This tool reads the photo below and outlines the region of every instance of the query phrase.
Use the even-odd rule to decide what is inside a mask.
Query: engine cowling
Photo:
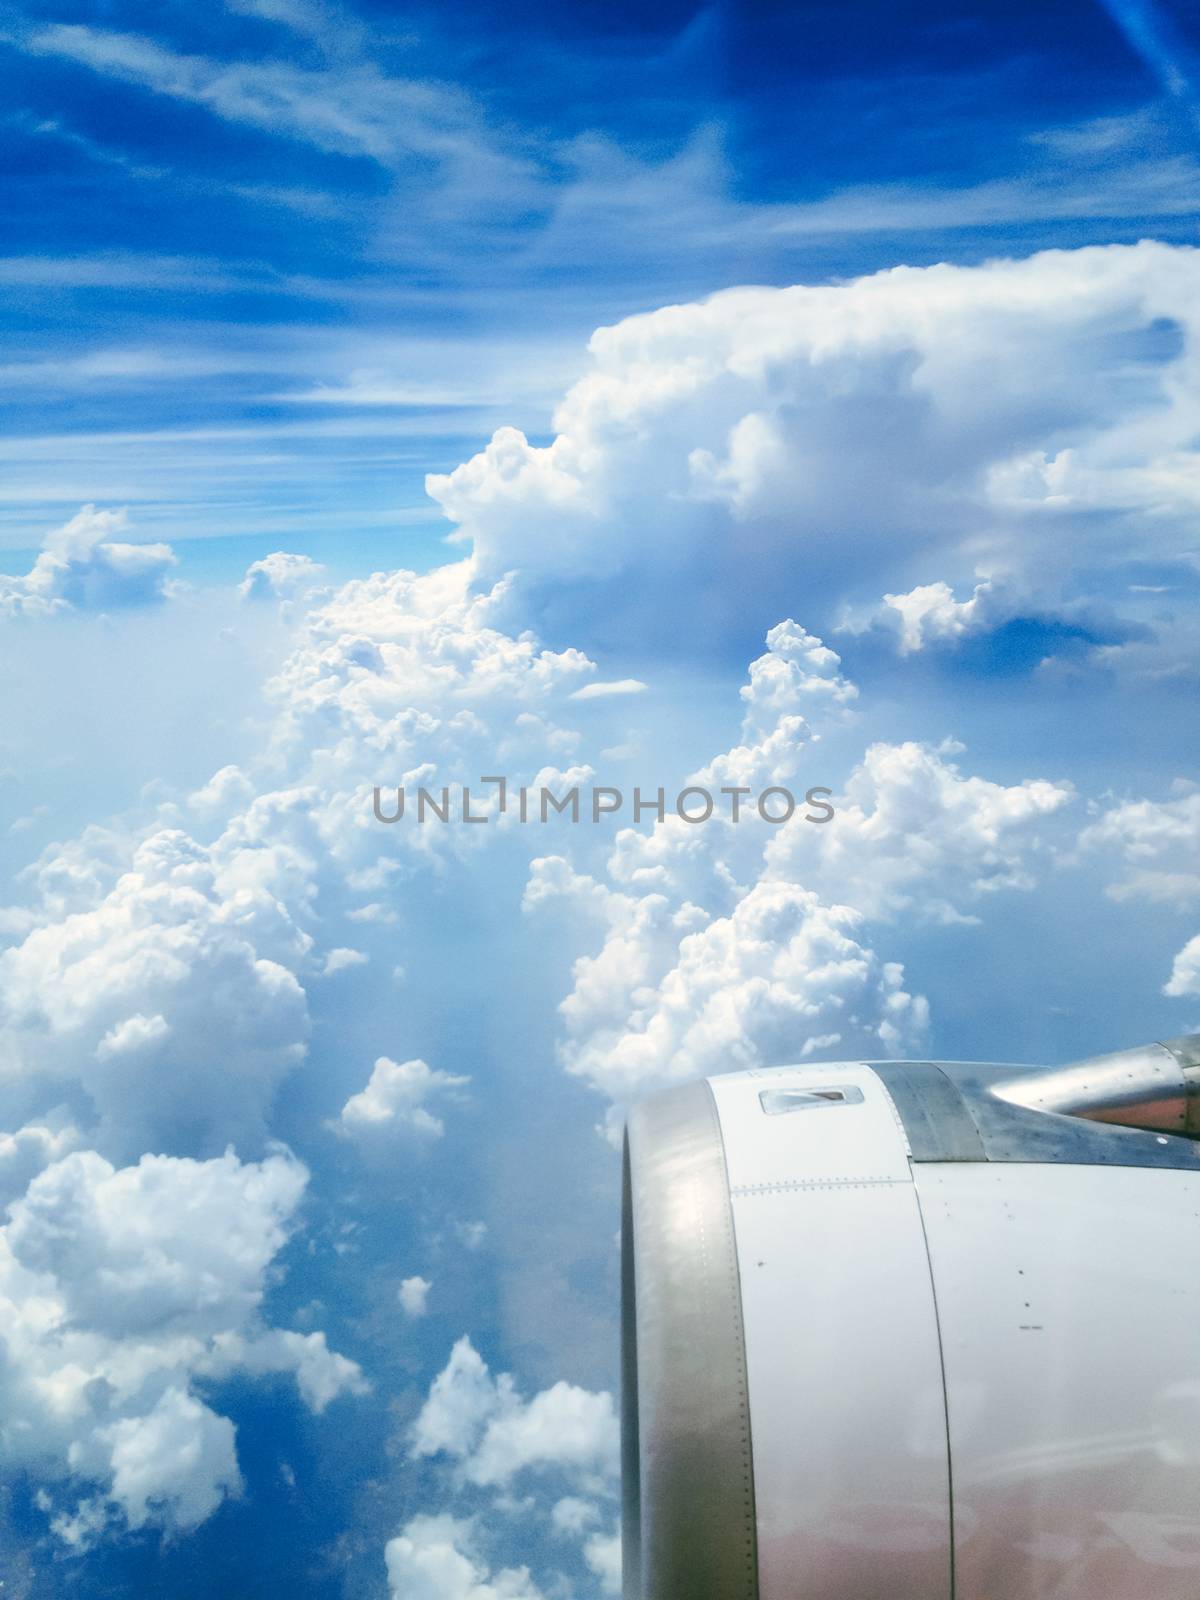
[[[1050,1071],[968,1063],[843,1063],[739,1072],[686,1084],[642,1102],[627,1123],[623,1223],[624,1600],[1194,1600],[1200,1592],[1200,1299],[1191,1267],[1200,1252],[1200,1147],[1191,1138],[1200,1104],[1200,1035]]]

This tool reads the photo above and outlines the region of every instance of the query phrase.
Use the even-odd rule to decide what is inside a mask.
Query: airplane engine
[[[1056,1069],[958,1063],[852,1062],[736,1072],[675,1087],[636,1106],[627,1126],[622,1234],[624,1600],[1197,1600],[1200,1573],[1200,1143],[1200,1034]]]

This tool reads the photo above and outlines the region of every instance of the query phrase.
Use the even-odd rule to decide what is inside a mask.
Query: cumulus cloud
[[[1123,864],[1124,874],[1108,885],[1106,893],[1116,901],[1140,901],[1193,912],[1200,903],[1200,786],[1181,778],[1174,784],[1171,798],[1160,801],[1146,799],[1121,801],[1105,807],[1095,806],[1096,818],[1083,829],[1078,840],[1082,852]],[[1163,990],[1168,997],[1183,998],[1200,995],[1200,934],[1188,940],[1176,955]]]
[[[864,612],[851,605],[844,606],[837,632],[858,635],[865,633],[891,635],[900,657],[935,651],[954,653],[970,641],[974,644],[976,665],[991,663],[1002,670],[1048,666],[1059,657],[1073,665],[1139,665],[1144,672],[1171,660],[1171,644],[1159,642],[1155,628],[1134,618],[1122,617],[1108,600],[1087,595],[1072,597],[1037,578],[1036,562],[1020,576],[1007,578],[983,577],[965,599],[958,599],[951,585],[941,580],[918,584],[905,593],[885,593],[882,606]],[[1138,585],[1122,585],[1114,579],[1120,600],[1141,592]]]
[[[800,880],[822,888],[870,918],[892,917],[901,912],[927,920],[950,922],[971,920],[967,907],[989,892],[1032,889],[1039,856],[1049,861],[1051,848],[1044,826],[1074,800],[1071,784],[1038,778],[1007,786],[962,771],[951,757],[962,748],[953,745],[936,748],[910,741],[898,745],[872,744],[836,799],[836,825],[818,830],[787,826],[765,848],[767,877]]]
[[[552,591],[580,619],[602,585],[607,607],[685,643],[774,605],[781,582],[800,584],[815,615],[856,593],[866,570],[902,603],[908,640],[969,625],[979,597],[956,602],[951,586],[981,569],[993,579],[1036,583],[1045,600],[1070,594],[1081,570],[1117,569],[1134,557],[1187,558],[1198,495],[1193,401],[1197,252],[1145,241],[963,266],[900,267],[838,285],[730,289],[703,301],[633,316],[592,336],[592,367],[560,403],[552,442],[537,447],[510,426],[455,471],[427,478],[429,492],[472,545],[482,582],[517,569],[521,591],[541,604]],[[680,632],[678,608],[658,602],[665,584],[703,605],[704,629]],[[735,582],[742,605],[720,603]],[[931,562],[949,584],[925,581]]]
[[[896,615],[900,624],[899,647],[902,655],[921,650],[931,641],[943,641],[959,639],[981,624],[985,603],[992,592],[992,584],[986,580],[977,584],[969,600],[957,601],[949,585],[941,581],[917,586],[905,594],[885,594],[884,602]]]
[[[365,952],[349,947],[335,947],[328,952],[324,963],[323,972],[327,977],[341,971],[369,964],[369,957]]]
[[[367,1086],[347,1100],[340,1113],[339,1128],[345,1134],[362,1140],[408,1133],[426,1139],[438,1139],[445,1133],[443,1120],[428,1109],[428,1100],[450,1095],[470,1082],[469,1078],[432,1069],[422,1060],[414,1059],[399,1063],[385,1056],[376,1060]]]
[[[622,1592],[622,1550],[620,1532],[609,1534],[594,1534],[585,1541],[583,1551],[587,1565],[600,1581],[604,1594],[617,1595]]]
[[[470,566],[462,562],[419,577],[409,572],[379,573],[347,584],[308,614],[299,643],[268,688],[277,710],[275,751],[311,790],[310,810],[326,849],[343,861],[385,858],[382,875],[397,869],[396,856],[451,858],[484,847],[486,830],[479,828],[382,828],[373,815],[372,790],[381,787],[383,816],[395,813],[394,791],[475,783],[481,773],[505,772],[513,785],[529,781],[575,747],[579,734],[559,723],[572,691],[591,679],[596,665],[579,649],[546,650],[531,631],[501,625],[510,587],[500,582],[483,594],[472,593]],[[357,875],[353,881],[368,890],[384,880]]]
[[[1180,998],[1200,995],[1200,934],[1188,941],[1174,959],[1172,971],[1163,991],[1167,996]]]
[[[29,574],[16,577],[0,575],[0,617],[42,617],[71,609],[102,610],[160,602],[170,593],[169,573],[177,562],[168,544],[133,544],[112,538],[128,526],[128,516],[125,510],[99,510],[88,504],[65,524],[48,534]]]
[[[578,1536],[599,1518],[599,1509],[593,1501],[583,1499],[577,1496],[564,1496],[552,1506],[550,1517],[553,1528],[565,1536]]]
[[[36,1174],[74,1150],[84,1142],[79,1130],[72,1121],[68,1108],[61,1106],[52,1109],[36,1120],[28,1122],[14,1132],[0,1132],[0,1208],[23,1193]]]
[[[562,1001],[562,1061],[612,1101],[608,1122],[615,1131],[623,1105],[651,1088],[733,1068],[840,1055],[896,1055],[923,1048],[929,1024],[929,1004],[905,985],[902,965],[876,948],[891,934],[871,927],[907,920],[968,923],[987,894],[1033,887],[1040,864],[1056,860],[1055,819],[1074,799],[1071,784],[1036,778],[1007,786],[962,771],[952,758],[962,747],[874,743],[831,801],[835,816],[801,807],[778,827],[766,823],[749,805],[737,823],[727,813],[698,828],[671,816],[647,830],[621,829],[607,861],[608,882],[556,855],[534,860],[524,900],[526,911],[551,913],[557,903],[602,934],[601,948],[575,960],[571,993]],[[769,630],[766,652],[752,663],[740,695],[745,709],[739,744],[711,759],[689,782],[761,788],[795,782],[828,727],[851,712],[858,689],[844,677],[838,655],[790,619]]]
[[[564,857],[540,857],[532,866],[524,904],[530,912],[548,912],[557,903],[589,918],[603,932],[600,950],[576,959],[571,992],[559,1006],[565,1030],[560,1054],[567,1070],[584,1078],[614,1103],[608,1121],[615,1130],[621,1106],[652,1088],[719,1070],[810,1056],[839,1046],[844,1053],[891,1054],[922,1039],[928,1022],[927,1002],[905,990],[901,965],[880,959],[861,937],[863,914],[795,882],[765,880],[762,854],[774,829],[751,810],[735,823],[730,813],[697,828],[670,816],[648,831],[620,830],[607,864],[612,883],[576,871]],[[843,716],[858,694],[834,651],[790,619],[769,630],[766,652],[752,663],[740,695],[744,711],[739,743],[710,760],[689,782],[759,788],[791,781],[826,722]],[[799,817],[792,826],[813,830]]]
[[[557,719],[573,691],[595,674],[594,663],[578,650],[545,650],[532,634],[498,625],[506,586],[476,595],[461,562],[426,575],[380,573],[315,598],[272,688],[278,715],[270,747],[252,764],[224,766],[180,804],[159,809],[164,823],[140,834],[90,828],[74,841],[52,847],[24,875],[33,903],[3,913],[17,941],[0,955],[0,1025],[9,1071],[0,1081],[0,1115],[11,1129],[65,1099],[97,1148],[124,1160],[149,1147],[199,1155],[263,1136],[280,1082],[306,1055],[309,979],[360,964],[369,952],[338,942],[317,962],[311,933],[320,894],[348,895],[347,916],[395,921],[394,890],[404,857],[453,856],[480,848],[478,828],[386,830],[371,817],[371,781],[458,782],[495,767],[547,781],[575,772],[564,759],[579,737]],[[419,1083],[410,1064],[392,1063],[349,1102],[340,1127],[358,1137],[403,1127],[435,1137],[442,1123],[421,1097],[456,1087],[447,1074]],[[28,1104],[27,1088],[36,1082],[40,1100]],[[208,844],[191,836],[202,824]]]
[[[543,1600],[526,1567],[503,1569],[493,1575],[476,1552],[474,1525],[445,1514],[415,1516],[384,1548],[390,1594],[398,1600]]]
[[[1174,796],[1166,800],[1128,800],[1096,808],[1097,817],[1082,830],[1079,840],[1081,850],[1124,865],[1125,875],[1107,887],[1109,896],[1120,901],[1137,899],[1186,907],[1200,901],[1200,785],[1179,779]]]
[[[190,809],[204,816],[228,816],[240,805],[251,799],[254,793],[253,785],[245,773],[235,764],[227,764],[216,771],[206,783],[188,796],[187,803]]]
[[[493,1376],[467,1336],[456,1342],[445,1368],[434,1381],[412,1429],[412,1453],[417,1457],[445,1454],[457,1460],[463,1481],[483,1487],[505,1488],[523,1471],[554,1469],[569,1474],[582,1484],[594,1489],[610,1483],[617,1471],[618,1426],[611,1396],[605,1392],[595,1393],[561,1381],[525,1400],[518,1393],[511,1375]]]
[[[43,901],[23,939],[0,954],[0,1027],[13,1069],[56,1085],[78,1084],[95,1109],[104,1146],[127,1155],[158,1146],[207,1153],[232,1137],[261,1138],[270,1102],[281,1079],[304,1055],[309,1022],[304,990],[291,969],[303,959],[312,941],[293,919],[280,892],[290,864],[268,851],[265,860],[239,840],[204,848],[178,829],[160,829],[138,842],[127,859],[103,845],[50,852],[38,866]]]
[[[563,1064],[622,1106],[652,1088],[719,1071],[802,1059],[837,1048],[840,1055],[895,1055],[922,1042],[928,1023],[928,1002],[904,988],[902,965],[882,960],[860,938],[864,918],[849,906],[823,903],[816,893],[793,884],[762,881],[738,899],[730,915],[713,917],[691,902],[678,907],[662,893],[633,897],[614,890],[605,901],[609,930],[599,955],[581,957],[575,964],[573,990],[560,1006],[565,1028]]]
[[[415,1319],[422,1317],[428,1312],[428,1296],[432,1286],[431,1282],[418,1274],[405,1279],[401,1282],[397,1296],[402,1309],[408,1317]]]
[[[943,449],[928,481],[901,477],[897,503],[868,507],[902,568],[917,545],[900,512],[932,483],[959,506],[986,501],[993,418],[981,418],[962,473],[955,452],[964,437],[933,298],[887,332],[897,294],[921,298],[923,276],[820,302],[831,326],[823,345],[811,307],[757,290],[598,340],[613,381],[576,392],[596,444],[571,458],[580,493],[553,478],[571,452],[517,447],[454,491],[478,541],[474,558],[427,574],[381,573],[314,596],[304,558],[269,558],[246,575],[245,595],[298,593],[294,647],[270,685],[277,721],[261,758],[222,768],[175,810],[210,843],[167,825],[130,840],[94,831],[48,852],[28,878],[37,895],[0,960],[0,1009],[13,1098],[0,1174],[17,1196],[60,1173],[86,1142],[85,1180],[99,1193],[137,1167],[116,1166],[153,1144],[182,1189],[228,1137],[263,1139],[279,1087],[306,1053],[309,978],[374,959],[354,982],[382,981],[373,924],[399,926],[419,907],[423,851],[441,866],[496,839],[521,858],[512,828],[388,829],[371,820],[371,783],[439,786],[502,770],[514,781],[582,781],[592,774],[584,729],[620,694],[635,711],[642,679],[597,679],[597,664],[577,647],[549,649],[525,626],[529,588],[581,570],[658,595],[694,562],[701,583],[723,581],[735,556],[774,603],[779,561],[803,542],[814,594],[854,544],[847,489],[829,462],[872,394],[897,412],[916,452],[930,429]],[[874,743],[837,792],[836,825],[668,821],[619,833],[605,862],[595,839],[572,838],[588,870],[560,855],[535,861],[525,897],[531,911],[575,917],[588,939],[562,1007],[562,1064],[617,1103],[685,1076],[775,1060],[902,1053],[923,1047],[929,1011],[890,949],[907,920],[968,920],[994,891],[1029,888],[1072,791],[1059,780],[998,783],[967,773],[949,746]],[[239,1244],[220,1207],[196,1203],[196,1247],[248,1260],[243,1293],[221,1260],[193,1274],[183,1238],[154,1236],[152,1265],[72,1214],[61,1230],[84,1254],[20,1267],[65,1306],[53,1338],[90,1337],[87,1349],[43,1351],[50,1334],[30,1334],[61,1433],[33,1418],[28,1436],[49,1439],[41,1470],[81,1480],[54,1503],[61,1536],[84,1543],[110,1523],[191,1527],[240,1486],[234,1430],[204,1384],[287,1373],[314,1412],[364,1381],[319,1335],[262,1325],[261,1286],[297,1200],[289,1200],[261,1249]],[[416,1458],[444,1457],[462,1494],[500,1496],[543,1473],[559,1508],[552,1520],[603,1585],[615,1583],[616,1423],[611,1398],[562,1382],[527,1397],[462,1339],[432,1387],[411,1434]],[[690,776],[698,782],[750,787],[835,779],[816,764],[830,729],[852,725],[859,692],[826,642],[790,618],[772,628],[740,691],[741,730]],[[333,1123],[363,1149],[438,1138],[467,1078],[383,1055]],[[524,1569],[493,1571],[468,1523],[417,1517],[387,1547],[396,1594],[535,1595]],[[1023,295],[1041,318],[1040,279],[1000,274],[990,316],[1018,321]],[[910,619],[925,643],[959,616],[949,585]],[[406,1316],[425,1314],[430,1282],[414,1275],[396,1293]],[[700,636],[706,614],[685,576],[678,608]],[[1096,316],[1120,324],[1125,303],[1111,285]],[[327,902],[344,900],[355,932],[335,931]],[[479,1221],[455,1225],[464,1247],[477,1248],[486,1231]],[[988,525],[1002,544],[1017,522],[1002,506]],[[653,459],[662,459],[665,513],[657,526]],[[767,334],[778,309],[787,335],[776,357]],[[312,1005],[331,1004],[341,983],[316,983]],[[937,294],[979,296],[950,273]],[[118,1388],[153,1357],[154,1381]],[[952,541],[950,517],[927,536]],[[316,955],[311,928],[332,930]],[[519,555],[528,577],[502,575]]]
[[[250,564],[238,589],[243,600],[256,600],[289,598],[314,587],[324,572],[324,567],[307,556],[283,551],[276,551]]]
[[[288,1236],[308,1175],[298,1161],[281,1151],[256,1164],[241,1164],[232,1153],[207,1161],[146,1155],[134,1166],[117,1168],[93,1151],[77,1151],[48,1166],[9,1209],[9,1221],[0,1231],[0,1299],[4,1303],[1,1452],[10,1464],[34,1470],[55,1482],[56,1529],[70,1543],[87,1543],[114,1519],[133,1529],[150,1523],[174,1531],[195,1527],[241,1487],[233,1425],[196,1392],[197,1381],[238,1371],[291,1373],[314,1411],[342,1392],[362,1390],[362,1378],[355,1364],[327,1350],[323,1336],[265,1327],[261,1313],[268,1269]]]

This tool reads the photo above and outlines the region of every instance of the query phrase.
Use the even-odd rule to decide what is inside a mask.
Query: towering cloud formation
[[[594,604],[596,584],[630,617],[650,628],[667,581],[699,624],[696,641],[751,615],[764,627],[784,583],[810,618],[829,617],[832,602],[893,592],[910,647],[933,632],[954,633],[980,620],[946,588],[981,572],[1023,590],[1036,583],[1042,608],[1076,588],[1074,571],[1085,558],[1093,577],[1138,557],[1184,558],[1197,503],[1194,393],[1200,274],[1196,251],[1144,243],[1044,254],[972,267],[897,268],[840,285],[731,289],[703,301],[635,316],[592,336],[592,368],[562,400],[551,444],[536,447],[511,427],[453,473],[429,477],[428,490],[472,543],[485,582],[517,568],[524,591],[541,597],[553,617]],[[734,583],[742,604],[723,603]]]

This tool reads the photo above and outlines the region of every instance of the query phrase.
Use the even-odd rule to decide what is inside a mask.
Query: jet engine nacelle
[[[1196,1600],[1200,1593],[1200,1153],[1200,1035],[1053,1070],[956,1063],[843,1063],[731,1073],[672,1089],[635,1107],[627,1129],[623,1230],[624,1600]]]

